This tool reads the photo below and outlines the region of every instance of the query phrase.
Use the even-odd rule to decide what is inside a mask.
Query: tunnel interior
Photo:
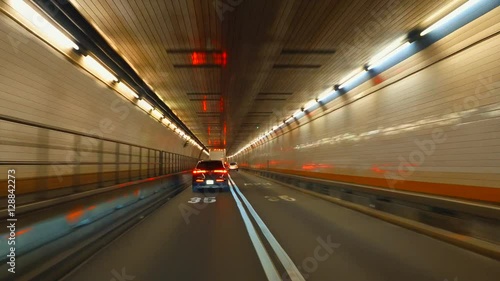
[[[7,227],[0,231],[1,280],[227,280],[496,280],[500,266],[500,94],[500,0],[373,0],[269,0],[173,0],[169,1],[93,0],[0,0],[0,214]],[[222,161],[222,168],[205,168],[204,161]]]

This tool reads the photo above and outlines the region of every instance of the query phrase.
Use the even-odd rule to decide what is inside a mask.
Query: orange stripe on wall
[[[364,177],[345,175],[334,174],[280,169],[268,169],[271,171],[288,174],[313,178],[337,181],[384,188],[428,194],[472,200],[486,201],[489,202],[500,203],[500,188],[495,188],[475,186],[425,182],[411,181],[398,181],[394,187],[390,187],[388,180],[381,178]]]

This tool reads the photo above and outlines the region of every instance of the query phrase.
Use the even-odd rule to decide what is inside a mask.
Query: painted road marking
[[[292,202],[297,200],[296,199],[288,196],[286,195],[281,195],[277,197],[275,196],[265,196],[263,197],[269,201],[274,202],[276,202],[282,200],[288,201]]]
[[[216,198],[214,197],[204,197],[203,199],[199,197],[193,197],[187,202],[191,204],[201,203],[199,202],[203,201],[203,203],[212,203],[216,202]]]
[[[242,217],[248,233],[252,242],[265,273],[269,281],[282,281],[277,270],[272,262],[270,257],[260,239],[248,215],[241,202],[235,193],[234,188],[230,188],[231,193],[236,203]]]
[[[280,195],[279,198],[283,199],[281,200],[290,201],[296,201],[296,199],[288,196],[286,195]]]
[[[275,202],[280,201],[279,198],[272,196],[265,196],[264,198],[268,200],[268,201]]]
[[[305,281],[304,277],[303,277],[298,269],[291,259],[287,254],[262,220],[258,215],[250,203],[246,198],[241,192],[231,177],[229,177],[229,181],[233,188],[231,189],[232,193],[234,189],[239,196],[245,204],[247,208],[261,230],[264,236],[267,240],[276,254],[278,258],[283,265],[289,276],[291,281]]]

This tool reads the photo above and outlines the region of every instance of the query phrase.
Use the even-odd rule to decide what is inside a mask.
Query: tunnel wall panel
[[[384,72],[379,74],[328,104],[312,112],[272,137],[269,141],[237,158],[241,165],[257,168],[321,178],[478,200],[499,201],[500,171],[500,53],[499,23],[500,7],[488,13]]]
[[[131,102],[50,47],[3,13],[0,14],[0,115],[91,135],[97,138],[92,138],[6,121],[0,119],[0,161],[14,162],[10,165],[0,165],[0,174],[7,175],[7,169],[15,168],[19,182],[23,183],[17,192],[22,193],[34,190],[60,188],[91,181],[99,177],[96,173],[102,173],[103,181],[118,171],[131,170],[132,176],[147,175],[159,170],[158,156],[161,151],[183,155],[194,161],[173,167],[173,159],[166,159],[167,173],[189,168],[200,155],[200,151],[191,145],[184,146],[185,141],[173,132],[160,124]],[[146,165],[129,164],[115,165],[111,164],[95,165],[74,165],[58,164],[42,166],[38,165],[15,164],[20,161],[29,162],[42,162],[113,163],[117,161],[124,163],[129,162],[129,146],[109,141],[99,142],[99,137],[144,147],[142,161],[148,163],[147,148],[151,149],[149,173]],[[133,147],[131,162],[139,161],[139,147]],[[82,177],[73,177],[76,173]]]

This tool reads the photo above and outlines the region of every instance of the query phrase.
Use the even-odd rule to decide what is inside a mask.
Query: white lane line
[[[233,188],[230,188],[231,193],[236,202],[238,208],[245,224],[246,228],[251,240],[268,280],[271,281],[282,281],[277,270],[272,262],[270,257],[260,239],[248,215],[241,202],[235,193]]]
[[[245,204],[250,213],[253,217],[259,227],[269,243],[276,254],[278,258],[283,265],[289,276],[291,281],[306,281],[296,266],[272,234],[268,228],[259,216],[246,198],[241,192],[231,177],[230,176],[230,181],[234,188]]]

